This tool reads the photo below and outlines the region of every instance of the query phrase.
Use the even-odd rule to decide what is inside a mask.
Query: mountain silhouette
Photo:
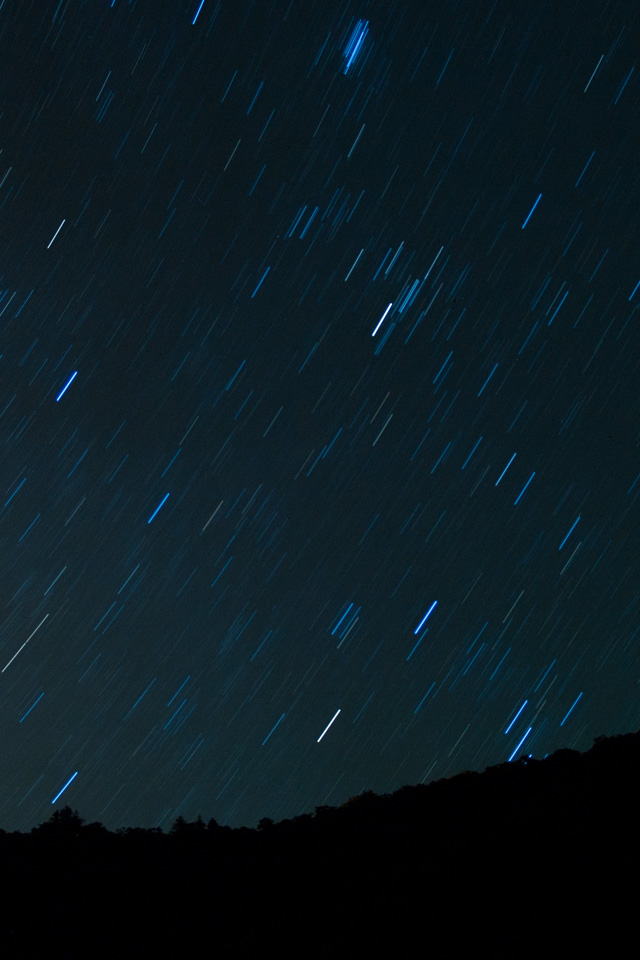
[[[66,806],[28,834],[0,832],[0,854],[3,867],[1,954],[3,958],[197,958],[278,956],[307,958],[408,957],[627,957],[633,951],[637,895],[640,732],[608,738],[599,737],[585,754],[563,749],[541,761],[524,755],[515,761],[382,795],[367,791],[338,807],[320,806],[310,813],[277,823],[265,817],[256,829],[224,827],[212,819],[190,823],[179,817],[167,833],[157,828],[125,828],[112,833],[98,823],[86,824],[78,812]]]

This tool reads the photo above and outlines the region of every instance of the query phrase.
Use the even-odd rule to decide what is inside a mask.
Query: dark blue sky
[[[638,728],[638,551],[640,334],[638,9],[634,3],[558,4],[321,2],[71,0],[31,3],[5,0],[0,9],[0,355],[1,504],[0,827],[25,830],[50,817],[54,797],[106,825],[169,825],[179,814],[238,825],[289,817],[370,789],[383,792],[503,761],[523,750],[536,756]]]

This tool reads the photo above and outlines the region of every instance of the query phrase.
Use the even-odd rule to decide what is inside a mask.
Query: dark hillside
[[[374,955],[430,957],[488,955],[492,957],[629,956],[627,942],[634,935],[637,888],[640,733],[598,740],[585,755],[564,749],[543,760],[524,759],[422,786],[408,786],[391,795],[361,794],[339,808],[321,807],[314,813],[279,823],[262,820],[257,830],[225,828],[214,821],[176,822],[170,832],[133,828],[111,833],[99,824],[87,824],[67,806],[29,834],[0,834],[3,874],[1,951],[5,958],[253,957],[276,950],[279,957],[335,958]]]

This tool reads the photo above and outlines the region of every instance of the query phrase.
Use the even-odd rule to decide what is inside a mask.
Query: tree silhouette
[[[198,816],[195,822],[188,823],[183,816],[178,816],[169,831],[170,835],[182,837],[191,836],[198,836],[204,834],[208,828],[200,814]]]
[[[67,838],[79,836],[85,821],[80,815],[78,811],[68,806],[58,809],[56,809],[48,820],[39,826],[34,828],[32,832],[44,832],[48,834]]]

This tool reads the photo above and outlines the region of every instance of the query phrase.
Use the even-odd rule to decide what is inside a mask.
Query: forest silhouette
[[[111,832],[99,823],[87,823],[67,805],[28,834],[0,832],[0,856],[3,870],[1,956],[7,960],[41,958],[207,958],[276,956],[280,958],[439,957],[627,957],[636,950],[640,733],[598,738],[586,754],[564,749],[540,761],[524,755],[515,761],[382,795],[367,791],[336,808],[326,806],[278,824],[263,818],[256,829],[225,827],[214,821],[177,819],[169,831],[133,827]]]

